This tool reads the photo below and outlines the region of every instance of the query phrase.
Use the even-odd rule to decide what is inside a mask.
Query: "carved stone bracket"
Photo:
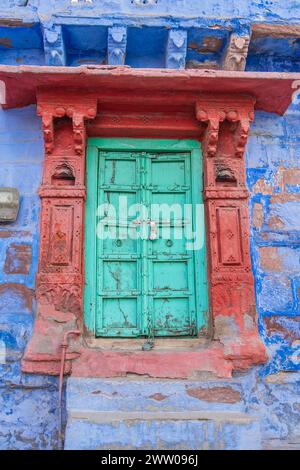
[[[254,117],[254,105],[255,101],[250,97],[244,99],[240,97],[229,99],[225,97],[221,97],[217,99],[212,98],[211,100],[205,99],[199,99],[196,104],[196,118],[201,122],[207,124],[202,145],[203,151],[207,157],[212,157],[216,156],[218,149],[220,127],[222,123],[226,121],[233,124],[230,130],[234,140],[234,155],[238,157],[242,157],[244,153],[245,147],[247,140],[251,123]],[[232,149],[229,154],[232,155]],[[219,153],[222,152],[220,148]]]
[[[176,30],[173,29],[169,30],[167,47],[166,56],[166,68],[172,68],[176,69],[185,68],[187,48],[187,30]]]
[[[220,111],[214,109],[206,108],[206,106],[202,106],[202,103],[196,103],[196,115],[197,119],[201,122],[207,123],[207,128],[205,132],[203,141],[202,142],[202,148],[207,157],[213,157],[216,155],[219,136],[219,130],[220,122],[224,121],[225,117],[224,112]]]
[[[46,65],[55,66],[66,66],[66,53],[65,49],[62,29],[62,25],[53,25],[48,28],[44,27],[43,32],[45,59]]]
[[[125,61],[127,40],[127,28],[120,26],[114,26],[109,28],[108,29],[108,64],[113,65],[124,65]]]
[[[248,35],[240,36],[234,33],[230,37],[228,47],[224,57],[223,66],[224,70],[239,71],[244,71],[246,66],[246,62],[250,40],[250,36]]]
[[[84,121],[87,119],[95,119],[97,112],[97,100],[94,98],[85,97],[84,99],[78,97],[75,101],[73,95],[72,97],[61,93],[45,93],[41,92],[38,96],[38,104],[37,111],[38,115],[42,117],[42,121],[45,144],[45,150],[47,154],[51,154],[53,152],[54,144],[54,131],[53,122],[55,118],[62,118],[67,117],[72,119],[75,149],[76,154],[81,155],[83,154],[86,142],[85,127]]]

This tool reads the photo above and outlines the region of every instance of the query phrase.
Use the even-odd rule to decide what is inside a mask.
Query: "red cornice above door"
[[[95,92],[109,99],[110,94],[117,94],[121,97],[125,90],[127,97],[130,92],[143,97],[151,97],[153,92],[158,93],[157,100],[160,93],[172,100],[179,94],[184,93],[184,98],[187,102],[194,102],[195,98],[204,93],[219,94],[244,94],[252,96],[255,100],[255,109],[283,114],[291,102],[293,95],[300,86],[300,74],[294,73],[285,73],[235,72],[211,70],[180,70],[158,69],[132,69],[128,67],[98,66],[64,67],[10,66],[0,66],[0,79],[3,83],[0,89],[1,101],[4,107],[11,108],[25,106],[36,102],[36,91],[41,88],[54,88],[61,87],[65,90],[72,90],[76,88],[83,92]]]

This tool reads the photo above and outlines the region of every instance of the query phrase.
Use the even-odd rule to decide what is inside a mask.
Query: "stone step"
[[[96,379],[71,378],[67,381],[67,412],[68,416],[65,439],[65,449],[259,449],[261,444],[259,423],[256,418],[245,413],[245,408],[241,397],[242,393],[237,384],[214,382],[167,380]]]

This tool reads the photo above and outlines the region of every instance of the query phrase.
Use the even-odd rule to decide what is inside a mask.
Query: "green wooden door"
[[[196,215],[196,207],[202,203],[202,179],[200,144],[193,141],[114,139],[90,139],[88,148],[87,175],[86,253],[85,317],[87,326],[95,332],[96,336],[135,337],[148,335],[150,329],[156,336],[194,336],[207,324],[207,295],[206,266],[203,211]],[[189,249],[190,235],[196,228],[196,216],[203,243],[195,250]]]

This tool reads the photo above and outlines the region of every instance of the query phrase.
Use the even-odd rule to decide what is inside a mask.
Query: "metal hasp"
[[[19,204],[20,196],[18,191],[16,188],[6,187],[0,187],[0,223],[11,223],[16,221],[19,209]]]

